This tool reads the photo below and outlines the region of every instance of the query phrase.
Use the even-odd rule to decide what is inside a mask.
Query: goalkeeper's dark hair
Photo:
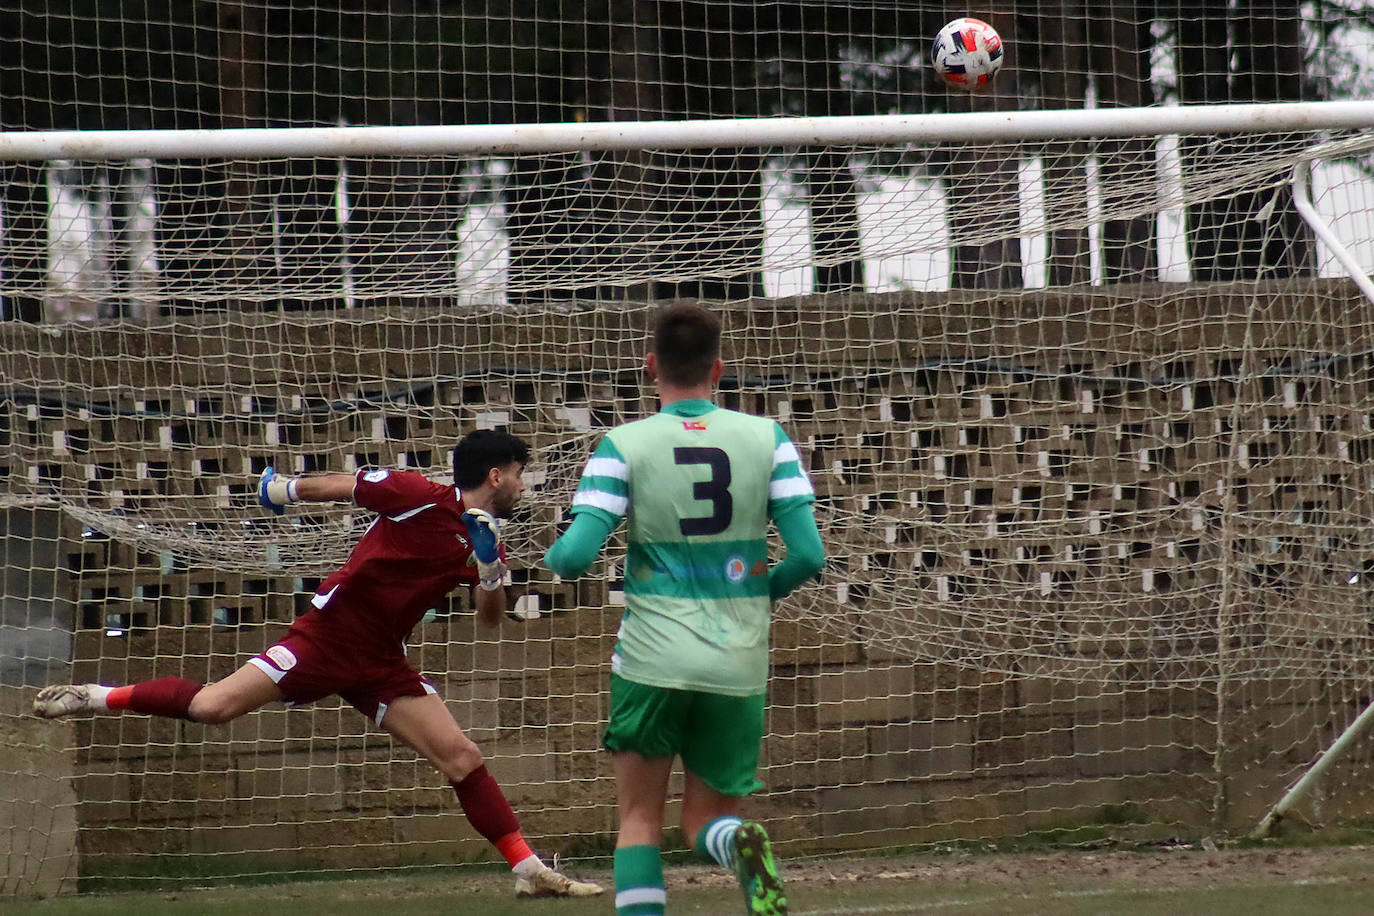
[[[453,451],[453,472],[455,485],[461,490],[472,490],[481,486],[492,468],[505,467],[514,462],[525,465],[529,462],[529,448],[521,439],[508,433],[495,430],[477,430],[463,437]]]
[[[718,316],[709,310],[693,303],[681,302],[661,308],[655,319],[653,351],[656,357],[659,377],[663,381],[679,387],[694,386],[709,381],[712,368],[720,355],[721,322]]]

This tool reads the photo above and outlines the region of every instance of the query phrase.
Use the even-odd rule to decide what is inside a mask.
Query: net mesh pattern
[[[538,562],[560,527],[582,464],[608,427],[656,409],[641,368],[654,304],[689,297],[719,309],[727,328],[721,404],[777,418],[794,438],[813,483],[829,562],[822,577],[776,606],[760,812],[787,857],[1026,834],[1074,824],[1088,837],[1161,839],[1248,828],[1369,701],[1373,555],[1374,319],[1350,269],[1298,214],[1289,180],[1308,173],[1315,207],[1364,272],[1374,266],[1370,132],[1291,131],[977,144],[910,144],[463,156],[0,162],[0,314],[0,377],[0,503],[6,564],[0,610],[0,895],[200,882],[216,877],[490,860],[438,774],[336,699],[211,727],[128,715],[41,722],[27,712],[44,683],[222,678],[281,637],[371,520],[347,504],[295,506],[279,518],[256,505],[256,475],[406,467],[446,480],[453,443],[473,428],[507,428],[533,446],[529,501],[507,529],[520,620],[478,629],[466,594],[450,595],[414,633],[410,654],[484,753],[538,852],[595,857],[616,828],[611,769],[598,745],[607,714],[607,667],[624,601],[620,542],[584,579],[560,582]],[[939,90],[921,60],[946,12],[932,3],[633,4],[629,19],[595,4],[374,11],[374,5],[181,2],[157,19],[128,4],[0,3],[0,126],[8,130],[525,123],[1070,108],[1368,97],[1362,24],[1321,15],[1065,16],[1044,8],[992,11],[1009,51],[996,93],[976,99]],[[1326,778],[1304,816],[1334,824],[1367,821],[1372,748],[1366,738]]]

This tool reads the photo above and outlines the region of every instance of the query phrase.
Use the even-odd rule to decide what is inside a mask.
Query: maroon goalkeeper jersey
[[[406,638],[428,609],[438,607],[448,593],[460,584],[477,585],[478,574],[467,530],[460,518],[465,508],[455,487],[438,484],[413,471],[371,470],[357,473],[353,501],[360,507],[376,512],[378,516],[355,546],[343,567],[323,581],[312,600],[314,609],[298,619],[291,629],[308,636],[383,654],[404,654]]]

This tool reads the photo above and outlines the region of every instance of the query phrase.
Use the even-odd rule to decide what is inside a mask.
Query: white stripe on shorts
[[[375,716],[375,723],[380,726],[388,708],[388,704],[379,702],[377,712]],[[426,695],[437,695],[437,690],[427,681],[422,680],[421,685]]]

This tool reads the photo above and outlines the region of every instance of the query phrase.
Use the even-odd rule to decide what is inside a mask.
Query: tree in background
[[[376,299],[392,288],[452,290],[457,258],[457,230],[462,214],[453,190],[454,163],[447,159],[371,157],[348,161],[349,212],[345,247],[360,298]],[[353,55],[340,54],[348,78],[360,91],[344,94],[353,104],[344,106],[344,119],[350,123],[382,126],[442,123],[441,57],[445,49],[435,39],[434,4],[425,0],[391,0],[384,10],[365,0],[355,0],[340,19],[339,40]]]
[[[1005,34],[1013,56],[996,95],[982,99],[936,90],[925,61],[929,38],[948,16],[944,6],[837,2],[723,3],[652,0],[335,0],[306,5],[243,0],[188,0],[152,17],[144,0],[0,0],[0,127],[9,130],[442,123],[532,123],[576,120],[856,114],[992,108],[1281,101],[1352,92],[1372,81],[1351,46],[1367,46],[1374,13],[1355,3],[1203,0],[1200,4],[1059,0],[975,10]],[[193,279],[204,289],[262,277],[287,289],[297,279],[340,288],[339,305],[351,283],[366,298],[404,280],[409,289],[453,289],[458,228],[475,191],[459,160],[326,159],[256,163],[158,162],[154,174],[157,263],[172,308],[201,309],[208,303],[174,298]],[[764,237],[761,200],[765,150],[743,150],[688,157],[652,153],[516,157],[494,191],[505,205],[513,299],[731,297],[760,294]],[[859,206],[864,189],[888,175],[921,171],[940,181],[947,197],[954,287],[1020,286],[1018,152],[988,145],[949,153],[820,151],[791,158],[792,179],[808,204],[817,291],[865,289]],[[1095,267],[1087,229],[1090,191],[1109,212],[1131,209],[1127,177],[1156,156],[1149,140],[1052,144],[1043,155],[1046,206],[1070,226],[1050,233],[1048,283],[1057,286],[1154,278],[1160,256],[1153,217],[1132,213],[1102,224]],[[1219,280],[1312,271],[1315,247],[1283,190],[1277,196],[1244,194],[1189,206],[1185,225],[1194,279]],[[48,165],[5,164],[0,189],[0,269],[13,294],[3,304],[5,316],[37,319],[48,284]],[[129,227],[146,191],[137,166],[111,165],[77,169],[91,205],[108,213],[109,315],[128,313],[137,266]],[[1190,137],[1182,150],[1185,183],[1213,181],[1220,156],[1257,141],[1229,136],[1221,146]],[[677,270],[677,280],[635,283],[650,266]],[[587,279],[621,273],[614,284]]]
[[[704,256],[713,266],[710,274],[667,285],[666,297],[691,296],[709,299],[735,299],[763,294],[762,273],[764,230],[762,215],[762,151],[749,148],[717,151],[678,160],[668,176],[669,198],[674,206],[668,231],[674,236],[672,257],[684,264]],[[664,92],[666,116],[676,118],[757,117],[764,111],[755,69],[770,25],[768,6],[708,2],[666,3],[659,5],[665,20]]]
[[[1019,17],[1017,44],[1025,49],[1020,68],[1027,92],[1035,94],[1044,108],[1082,108],[1091,95],[1098,107],[1142,107],[1156,103],[1150,74],[1151,22],[1136,3],[1125,0],[1103,0],[1091,3],[1062,0],[1041,3]],[[1045,211],[1071,215],[1066,226],[1049,232],[1047,282],[1051,287],[1091,283],[1092,271],[1088,224],[1088,163],[1095,160],[1103,212],[1118,212],[1128,207],[1132,195],[1138,196],[1138,182],[1132,181],[1144,163],[1153,164],[1155,140],[1147,138],[1049,142],[1043,145]],[[1101,277],[1106,282],[1153,280],[1158,267],[1157,242],[1152,217],[1144,215],[1104,221],[1101,230]]]
[[[835,148],[807,153],[800,164],[800,175],[808,203],[813,265],[813,290],[820,293],[862,291],[866,286],[859,217],[859,186],[850,154]],[[783,110],[775,113],[803,113],[813,116],[846,116],[855,114],[855,96],[844,88],[844,58],[848,41],[862,41],[863,27],[855,20],[860,14],[851,7],[836,8],[828,4],[813,4],[795,10],[801,24],[779,57],[796,63],[779,74],[784,81],[783,102],[797,100],[796,111]]]
[[[939,148],[934,159],[937,174],[945,183],[951,250],[950,284],[955,289],[1003,289],[1020,287],[1024,281],[1019,238],[1020,202],[1019,179],[1019,151],[1014,144],[979,144]],[[1011,5],[971,10],[968,14],[984,20],[1005,37],[1003,71],[991,90],[983,94],[951,93],[947,106],[950,111],[994,111],[1015,110],[1019,103],[1017,19]]]
[[[350,114],[361,119],[364,97],[357,77],[363,64],[361,41],[348,41],[347,31],[360,29],[365,25],[358,11],[349,16],[314,5],[276,4],[266,11],[264,45],[264,82],[268,87],[264,112],[266,126],[332,127],[343,123]],[[280,159],[264,163],[261,189],[272,218],[273,253],[267,269],[280,278],[305,278],[340,291],[338,298],[285,299],[279,304],[285,309],[337,307],[343,303],[346,286],[344,231],[339,212],[339,184],[344,172],[341,157]]]
[[[208,114],[218,108],[214,30],[196,24],[215,21],[214,5],[203,0],[176,4],[154,22],[147,17],[146,5],[138,0],[52,0],[40,6],[20,2],[0,4],[0,128],[8,130],[128,129],[219,126],[218,119]],[[2,195],[4,234],[0,241],[0,268],[8,281],[32,292],[14,297],[7,315],[32,320],[40,318],[42,298],[48,293],[49,198],[46,163],[6,165]],[[101,165],[82,170],[88,181],[78,192],[90,196],[105,188],[111,197],[113,296],[98,306],[104,315],[124,314],[128,307],[129,277],[135,269],[128,219],[137,205],[131,180],[135,169]],[[185,234],[160,232],[162,269],[176,272],[194,269],[177,255],[190,245]],[[161,210],[173,213],[183,204],[189,225],[210,222],[213,206],[172,199]]]
[[[1305,98],[1300,3],[1244,0],[1233,8],[1226,0],[1208,0],[1202,3],[1168,7],[1165,22],[1177,51],[1177,97],[1182,104],[1202,104],[1295,101]],[[1286,185],[1271,194],[1242,193],[1189,205],[1186,216],[1192,278],[1199,283],[1312,273],[1315,269],[1315,244],[1311,232],[1295,209]],[[1223,174],[1222,157],[1267,140],[1241,136],[1185,138],[1182,148],[1184,186],[1213,184]]]

